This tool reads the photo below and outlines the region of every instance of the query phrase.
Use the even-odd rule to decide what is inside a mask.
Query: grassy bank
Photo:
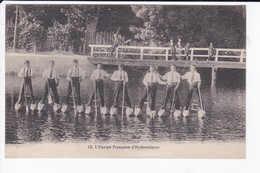
[[[89,63],[86,57],[86,55],[78,55],[50,54],[43,54],[23,53],[6,53],[5,60],[5,73],[11,75],[16,75],[19,71],[24,65],[25,60],[29,60],[31,62],[31,66],[33,70],[35,76],[41,76],[44,69],[48,66],[48,62],[54,59],[57,72],[62,76],[66,75],[69,68],[73,65],[72,63],[73,59],[78,59],[79,63],[79,64],[85,71],[87,75],[93,70],[94,66]]]

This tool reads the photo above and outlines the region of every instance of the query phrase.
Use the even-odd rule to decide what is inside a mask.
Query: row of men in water
[[[141,100],[136,108],[141,109],[146,101],[151,97],[150,103],[150,107],[151,111],[155,111],[156,107],[156,97],[158,85],[166,85],[166,89],[163,104],[161,107],[162,111],[166,109],[168,102],[174,100],[174,105],[175,109],[180,110],[180,104],[178,95],[177,90],[182,79],[183,80],[187,80],[189,84],[188,94],[187,96],[185,110],[188,110],[190,105],[193,93],[197,87],[199,88],[201,83],[201,79],[200,74],[197,72],[195,64],[190,66],[190,71],[185,73],[182,77],[176,70],[176,66],[172,64],[169,71],[164,75],[160,75],[156,70],[154,66],[150,66],[149,72],[145,76],[143,80],[144,88]],[[94,82],[94,88],[91,96],[86,106],[91,106],[93,101],[93,100],[97,99],[97,93],[99,93],[100,99],[100,106],[103,107],[105,106],[104,99],[104,79],[109,78],[113,81],[115,81],[115,85],[113,103],[112,108],[119,108],[119,97],[120,93],[124,92],[124,101],[127,107],[131,109],[132,105],[128,93],[128,89],[127,84],[128,80],[128,75],[124,68],[123,64],[118,65],[118,69],[112,75],[108,73],[102,69],[102,64],[98,64],[96,69],[95,69],[90,77]],[[80,90],[80,85],[82,81],[85,77],[85,73],[83,69],[78,66],[78,60],[74,59],[73,62],[73,66],[69,69],[66,77],[68,81],[68,86],[66,100],[66,104],[69,105],[72,92],[75,96],[77,105],[82,105]],[[60,105],[59,94],[58,96],[57,88],[59,84],[59,76],[55,68],[55,63],[52,59],[49,63],[49,68],[45,69],[42,76],[45,80],[44,93],[42,98],[39,103],[44,104],[46,103],[49,92],[52,91],[54,99],[54,104]],[[35,104],[34,93],[33,95],[32,79],[33,73],[32,69],[30,65],[30,61],[26,60],[25,63],[25,67],[22,68],[18,74],[18,76],[24,79],[21,86],[18,100],[16,104],[20,104],[24,101],[24,97],[25,87],[29,89],[29,92],[32,100],[32,104]],[[74,88],[75,93],[73,91]]]

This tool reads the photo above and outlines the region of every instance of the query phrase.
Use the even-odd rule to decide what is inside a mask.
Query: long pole
[[[17,50],[16,49],[17,41],[17,29],[18,21],[19,11],[19,7],[20,6],[16,5],[16,15],[15,19],[14,32],[13,47],[13,51]]]
[[[201,94],[200,89],[200,88],[199,86],[198,89],[200,101],[201,106],[202,110],[204,110],[202,102]]]
[[[77,113],[77,109],[75,99],[74,87],[72,83],[72,79],[71,78],[70,85],[71,83],[72,94],[74,109],[74,113],[76,114]],[[74,85],[75,85],[75,84],[74,83]]]
[[[96,82],[94,79],[94,89],[95,103],[94,107],[95,105],[95,115],[97,118],[97,93],[96,86]]]
[[[123,82],[123,89],[122,102],[122,117],[124,114],[124,107],[125,93],[125,79]]]

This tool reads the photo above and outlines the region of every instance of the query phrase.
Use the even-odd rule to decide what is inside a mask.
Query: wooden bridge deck
[[[147,66],[154,65],[160,67],[165,67],[169,66],[173,63],[179,67],[187,67],[193,64],[200,68],[218,68],[241,69],[246,69],[246,62],[245,49],[228,49],[218,48],[214,49],[214,54],[209,62],[205,60],[208,58],[208,48],[190,48],[189,55],[189,60],[172,60],[171,51],[170,47],[155,47],[133,46],[118,46],[113,56],[110,56],[110,52],[112,45],[90,45],[91,49],[91,55],[87,57],[90,62],[95,64],[100,63],[107,65],[116,65],[122,63],[128,66]],[[186,59],[183,47],[182,52],[181,59]]]
[[[91,63],[96,64],[101,63],[105,65],[117,65],[123,63],[127,66],[139,66],[137,67],[145,66],[149,66],[154,65],[160,67],[167,67],[171,65],[173,63],[178,67],[188,67],[192,64],[195,64],[197,67],[202,68],[213,68],[211,67],[220,68],[241,69],[246,69],[246,63],[244,62],[235,62],[221,61],[215,62],[217,61],[192,61],[186,60],[188,61],[182,60],[176,60],[174,61],[170,60],[166,61],[162,60],[150,60],[130,59],[121,59],[111,58],[105,57],[107,58],[101,57],[88,57],[88,59]]]

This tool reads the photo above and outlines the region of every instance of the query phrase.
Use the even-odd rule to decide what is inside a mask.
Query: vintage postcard
[[[246,20],[247,10],[246,5],[204,5],[128,4],[23,4],[6,3],[5,8],[5,148],[5,158],[158,158],[241,159],[246,158]]]

